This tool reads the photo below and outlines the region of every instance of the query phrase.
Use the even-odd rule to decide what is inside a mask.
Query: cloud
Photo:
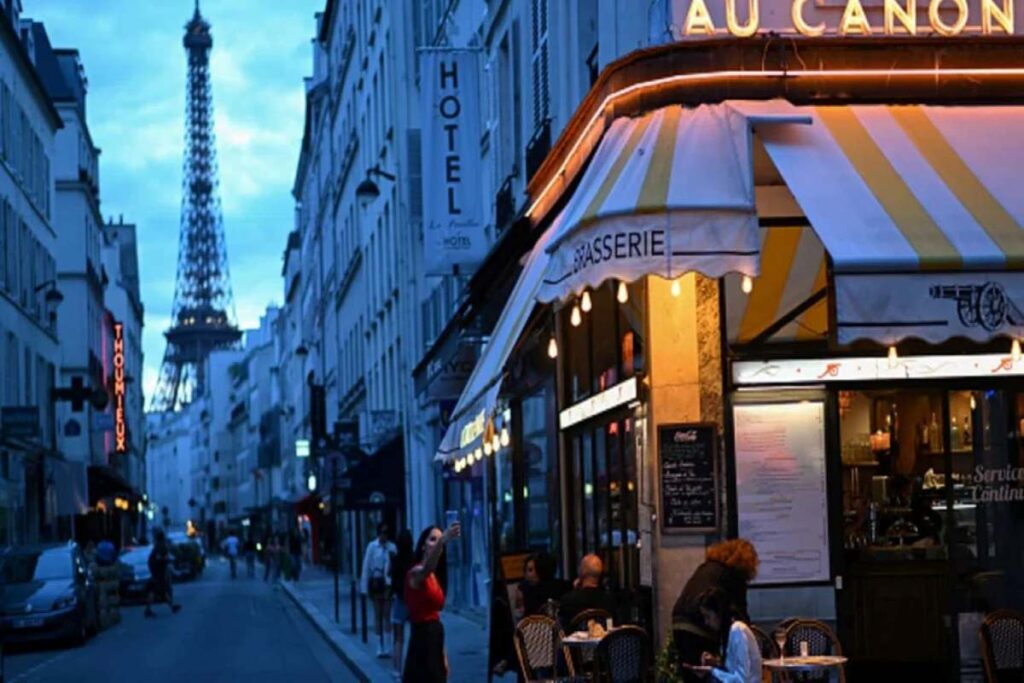
[[[181,41],[183,24],[190,18],[191,3],[137,2],[130,0],[24,0],[25,15],[44,22],[54,46],[78,48],[89,80],[88,117],[94,143],[102,149],[100,176],[103,215],[121,215],[138,226],[142,297],[146,307],[144,388],[151,397],[164,353],[163,332],[169,323],[173,299],[180,215],[186,76],[186,60]],[[303,129],[304,77],[312,71],[310,42],[315,34],[314,13],[323,10],[324,0],[290,0],[284,3],[243,0],[202,0],[202,12],[211,23],[214,40],[211,69],[224,222],[237,315],[244,326],[255,325],[267,304],[281,298],[280,257],[293,222],[294,203],[290,193]]]

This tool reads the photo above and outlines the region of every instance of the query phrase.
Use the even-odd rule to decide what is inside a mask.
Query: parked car
[[[6,642],[66,639],[77,644],[83,643],[98,630],[98,600],[97,591],[80,548],[74,542],[65,545],[8,547],[0,550],[0,623]]]
[[[184,532],[168,532],[167,537],[172,558],[171,569],[172,580],[192,580],[201,575],[205,567],[205,552],[201,543],[198,539],[189,536]]]
[[[120,588],[120,595],[122,603],[137,602],[145,600],[148,591],[151,576],[148,563],[152,546],[137,546],[125,549],[119,559],[119,563],[121,571]]]

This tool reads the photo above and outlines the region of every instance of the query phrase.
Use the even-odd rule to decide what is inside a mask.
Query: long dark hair
[[[698,596],[698,602],[699,608],[707,610],[717,615],[719,620],[719,635],[722,659],[726,657],[729,634],[732,622],[740,618],[736,609],[729,597],[723,589],[717,587],[707,589]]]
[[[410,529],[404,529],[399,533],[396,543],[396,551],[391,560],[391,583],[393,593],[400,598],[404,595],[404,590],[407,573],[413,565],[413,541]]]
[[[422,531],[416,544],[413,559],[413,565],[420,565],[424,560],[426,549],[426,541],[433,530],[438,529],[440,532],[440,527],[433,525],[427,527]],[[447,592],[447,556],[446,549],[442,545],[442,549],[434,573],[443,591]]]

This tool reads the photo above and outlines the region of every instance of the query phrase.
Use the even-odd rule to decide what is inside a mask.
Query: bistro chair
[[[806,619],[786,619],[784,653],[786,657],[795,657],[800,655],[800,642],[808,642],[808,653],[813,656],[823,656],[827,655],[842,656],[842,649],[838,638],[832,629],[822,621]],[[846,683],[845,672],[843,666],[817,675],[810,675],[801,679],[809,681],[831,681],[835,678],[840,683]]]
[[[1011,610],[998,610],[987,615],[979,630],[984,668],[987,683],[1002,683],[1006,681],[1018,682],[1024,679],[1024,614]]]
[[[573,664],[566,647],[561,643],[563,634],[556,621],[548,616],[534,615],[523,618],[517,625],[513,635],[514,644],[522,675],[526,681],[532,681],[556,677],[560,659],[565,662],[569,676],[575,676]],[[561,659],[558,654],[560,649],[562,654]]]
[[[603,638],[596,648],[595,659],[595,680],[599,683],[646,683],[649,679],[649,669],[651,645],[647,633],[638,626],[628,625],[615,629]]]
[[[605,627],[607,620],[613,616],[608,611],[598,608],[582,610],[570,621],[568,632],[573,633],[587,630],[589,621],[593,619]],[[572,653],[577,667],[584,671],[593,668],[595,653],[594,649],[586,648],[573,648]]]
[[[773,638],[758,626],[752,624],[748,626],[753,633],[757,641],[759,650],[763,660],[779,658],[779,649]]]

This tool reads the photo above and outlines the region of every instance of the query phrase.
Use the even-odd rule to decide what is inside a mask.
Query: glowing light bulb
[[[589,313],[592,309],[592,303],[590,295],[588,291],[584,291],[583,295],[582,295],[580,307],[584,313]]]
[[[677,299],[681,294],[681,286],[679,281],[680,280],[676,279],[672,281],[671,288],[671,295]]]
[[[554,336],[552,336],[549,341],[547,352],[549,358],[553,359],[557,358],[558,354],[558,347],[557,342]]]
[[[574,305],[571,313],[570,320],[572,327],[577,327],[581,324],[582,320],[580,309],[579,305]]]
[[[741,286],[743,293],[748,294],[752,293],[753,285],[753,279],[748,275],[744,275],[742,279]]]
[[[500,434],[500,443],[501,447],[506,448],[510,445],[510,435],[507,427],[503,427]]]
[[[481,447],[477,447],[474,452],[475,456],[475,461],[478,462],[482,461],[483,457],[482,449]]]
[[[1014,363],[1018,362],[1021,358],[1021,345],[1019,339],[1013,339],[1011,346],[1011,357]]]
[[[629,298],[628,289],[625,282],[619,282],[617,290],[617,301],[621,304],[627,303]]]
[[[485,441],[483,445],[483,451],[485,455],[490,456],[492,452],[492,446],[490,441]]]
[[[974,395],[972,394],[970,398],[970,408],[973,412],[976,408],[976,401]]]
[[[895,346],[890,346],[888,350],[888,365],[890,369],[896,368],[898,364],[898,354]]]
[[[493,437],[491,444],[491,448],[492,452],[496,454],[500,450],[501,446],[500,436],[496,433]]]

